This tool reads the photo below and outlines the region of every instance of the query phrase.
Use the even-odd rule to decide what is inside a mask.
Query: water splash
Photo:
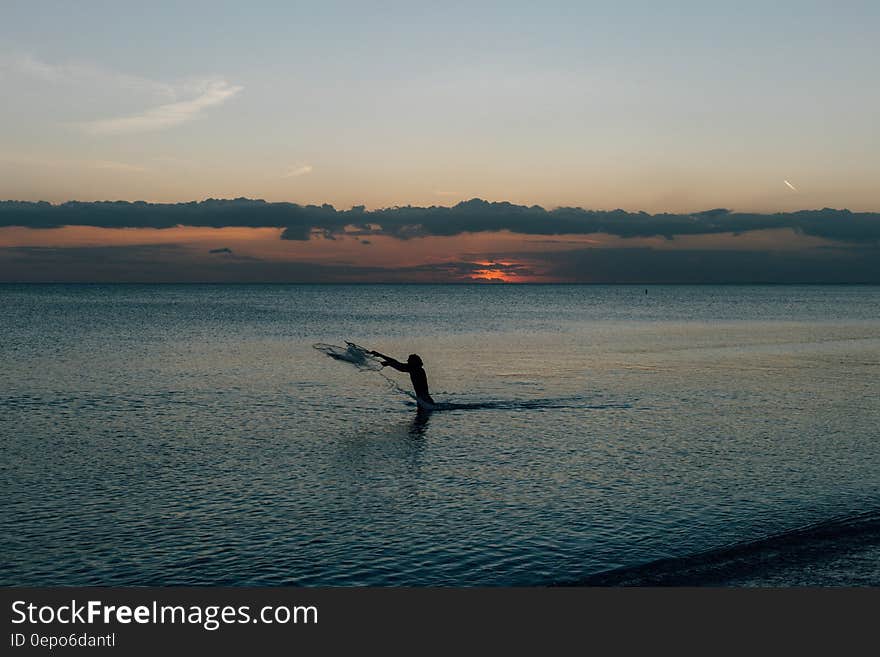
[[[508,411],[558,409],[590,409],[594,410],[615,409],[627,409],[633,407],[628,403],[608,403],[590,404],[586,398],[579,397],[561,398],[513,399],[501,400],[492,400],[468,402],[441,402],[431,405],[429,410],[436,411],[481,410],[501,410]]]

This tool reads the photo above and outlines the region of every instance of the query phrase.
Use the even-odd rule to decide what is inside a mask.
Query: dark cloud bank
[[[172,204],[153,204],[142,202],[70,202],[58,205],[11,201],[0,202],[0,226],[20,226],[46,228],[67,225],[83,225],[112,228],[129,227],[167,228],[179,225],[209,227],[283,227],[282,239],[307,240],[316,233],[332,239],[351,226],[357,235],[386,235],[401,239],[426,236],[453,236],[463,233],[507,230],[526,235],[553,235],[605,233],[625,238],[661,236],[672,240],[675,236],[723,233],[741,233],[758,230],[788,228],[804,234],[849,243],[880,244],[880,213],[854,213],[847,210],[824,209],[771,214],[739,213],[722,208],[689,214],[652,214],[619,210],[598,211],[567,207],[546,210],[539,206],[526,206],[475,199],[449,207],[438,206],[424,207],[405,206],[367,211],[362,206],[340,211],[329,205],[301,205],[240,198]]]
[[[729,249],[574,248],[559,252],[497,253],[487,257],[516,263],[491,267],[511,274],[540,279],[590,283],[880,283],[880,213],[859,213],[829,209],[772,214],[738,213],[720,209],[686,215],[591,211],[578,208],[560,208],[555,210],[473,200],[448,207],[400,207],[367,212],[361,207],[341,212],[328,205],[312,206],[239,199],[170,204],[113,202],[64,204],[0,202],[0,226],[51,227],[65,225],[166,228],[178,225],[222,227],[239,226],[283,228],[282,239],[305,240],[317,235],[334,240],[344,232],[366,242],[372,235],[385,235],[404,240],[421,236],[450,236],[462,233],[507,230],[527,236],[604,233],[626,238],[658,236],[673,240],[678,236],[745,232],[783,228],[831,241],[822,246],[797,250]],[[227,247],[204,253],[208,260],[193,258],[191,250],[175,245],[147,245],[65,248],[31,247],[0,248],[0,281],[267,282],[453,282],[476,276],[487,266],[465,261],[402,267],[387,267],[271,261],[239,256]]]

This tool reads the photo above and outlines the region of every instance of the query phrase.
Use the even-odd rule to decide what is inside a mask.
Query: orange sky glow
[[[548,236],[515,234],[508,231],[469,233],[452,236],[431,236],[403,240],[384,235],[338,235],[331,239],[317,234],[308,240],[283,240],[279,228],[226,227],[222,228],[180,226],[166,229],[138,228],[103,228],[87,226],[65,226],[51,229],[0,227],[0,249],[50,249],[71,251],[99,247],[157,247],[156,258],[169,265],[185,264],[189,271],[214,270],[219,266],[251,262],[312,264],[316,266],[375,268],[389,271],[408,270],[408,280],[429,282],[436,280],[506,283],[565,282],[565,278],[553,275],[547,267],[547,255],[582,249],[648,248],[653,250],[700,249],[749,250],[771,248],[778,251],[791,251],[825,245],[827,240],[798,234],[788,229],[759,231],[742,234],[686,235],[670,240],[659,237],[643,238],[623,238],[605,234]],[[346,280],[358,280],[353,272]]]

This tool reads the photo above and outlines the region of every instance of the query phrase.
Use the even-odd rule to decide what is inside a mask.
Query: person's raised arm
[[[399,371],[405,372],[409,372],[407,365],[398,361],[391,357],[376,351],[370,351],[371,354],[381,359],[382,366],[389,366]]]

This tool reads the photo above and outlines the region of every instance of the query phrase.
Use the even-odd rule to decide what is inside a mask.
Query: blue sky
[[[338,205],[450,204],[473,197],[541,204],[656,211],[690,211],[719,206],[756,212],[830,206],[862,210],[880,209],[878,50],[880,4],[867,2],[695,3],[243,3],[4,2],[0,8],[0,77],[5,99],[0,109],[0,198],[48,201],[114,199],[168,201],[241,196]]]

